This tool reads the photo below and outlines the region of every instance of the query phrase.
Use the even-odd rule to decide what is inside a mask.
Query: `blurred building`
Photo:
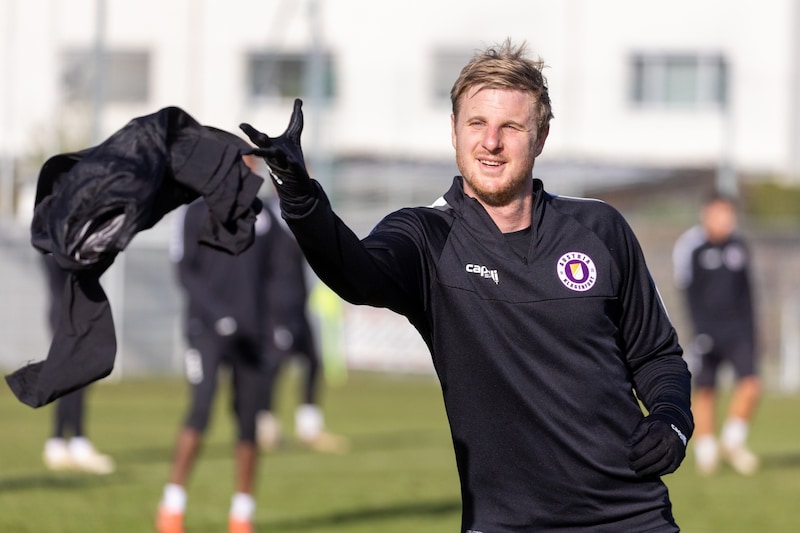
[[[3,0],[0,4],[0,151],[18,165],[68,145],[83,146],[118,129],[129,119],[171,104],[183,107],[203,123],[235,131],[243,120],[271,133],[280,133],[287,123],[293,97],[304,96],[307,124],[303,141],[321,179],[333,178],[344,163],[368,160],[449,164],[453,156],[449,136],[449,89],[459,69],[476,48],[510,37],[528,42],[531,51],[545,59],[556,116],[542,163],[571,162],[649,166],[714,166],[725,160],[742,171],[794,177],[797,173],[794,153],[800,151],[798,128],[798,8],[795,0],[724,0],[653,2],[630,0],[496,0],[489,5],[473,0],[405,0],[401,2],[360,0]]]
[[[568,0],[402,0],[0,0],[0,218],[13,214],[23,227],[29,217],[31,192],[39,166],[48,155],[93,144],[122,127],[129,119],[172,105],[182,107],[202,123],[237,132],[242,121],[275,136],[288,124],[293,98],[303,96],[306,125],[302,141],[312,170],[357,232],[366,232],[388,209],[401,205],[430,203],[447,188],[455,172],[451,142],[449,90],[459,70],[475,49],[513,37],[546,62],[555,119],[536,173],[554,193],[575,194],[661,179],[683,169],[704,169],[715,175],[719,184],[733,190],[740,176],[769,176],[796,183],[800,172],[800,6],[796,0],[675,0],[667,2]],[[136,239],[136,244],[160,248],[168,223]]]

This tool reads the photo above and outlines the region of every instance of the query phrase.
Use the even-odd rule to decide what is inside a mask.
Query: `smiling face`
[[[546,128],[540,134],[538,127],[537,103],[534,96],[521,90],[489,88],[478,85],[464,94],[456,115],[451,116],[452,142],[456,152],[456,162],[464,180],[464,192],[486,206],[501,207],[530,196],[532,188],[532,171],[535,159],[541,152],[548,133]]]

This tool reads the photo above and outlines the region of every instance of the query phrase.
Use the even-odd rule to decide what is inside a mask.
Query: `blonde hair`
[[[457,117],[461,98],[472,88],[478,86],[487,88],[514,89],[531,93],[537,102],[538,112],[537,120],[539,132],[547,128],[553,116],[547,83],[542,71],[546,64],[541,60],[532,60],[526,57],[526,42],[515,46],[509,38],[499,45],[489,47],[476,53],[470,61],[462,69],[451,90],[450,95],[453,114]]]

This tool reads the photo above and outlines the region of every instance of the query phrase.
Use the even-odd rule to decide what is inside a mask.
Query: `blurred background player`
[[[316,451],[328,453],[344,453],[350,446],[346,438],[326,431],[324,415],[319,404],[319,391],[322,380],[322,362],[312,326],[308,314],[308,300],[309,296],[306,261],[299,246],[281,216],[277,195],[272,195],[265,203],[265,208],[270,209],[278,222],[275,232],[275,249],[270,287],[268,291],[269,309],[267,317],[271,322],[269,329],[273,332],[273,343],[267,343],[269,366],[269,393],[263,396],[264,403],[260,407],[257,420],[257,435],[260,448],[265,451],[274,450],[279,444],[282,437],[280,423],[275,414],[274,400],[276,387],[282,368],[293,358],[299,358],[301,363],[300,401],[295,410],[294,427],[296,437],[300,442]]]
[[[85,434],[85,400],[87,387],[83,387],[61,397],[56,400],[54,411],[54,424],[52,436],[45,442],[43,457],[45,465],[52,470],[77,470],[99,474],[108,474],[113,472],[115,468],[114,461],[107,455],[99,453]],[[60,315],[62,295],[69,273],[59,267],[51,255],[42,255],[42,260],[47,278],[49,291],[49,300],[48,319],[50,331],[55,331]]]
[[[738,473],[752,475],[758,468],[758,458],[747,448],[747,437],[760,395],[760,381],[757,374],[756,323],[751,285],[751,258],[747,245],[737,230],[738,220],[735,202],[721,195],[713,195],[704,204],[701,211],[701,223],[689,229],[676,240],[673,254],[676,285],[683,291],[694,335],[691,352],[697,358],[693,368],[695,392],[692,408],[696,425],[694,441],[696,464],[700,473],[706,475],[714,473],[723,457]],[[725,361],[732,365],[736,379],[726,418],[722,426],[719,443],[715,435],[715,404],[719,369]]]
[[[171,251],[172,260],[177,263],[178,277],[186,298],[185,328],[189,348],[186,354],[186,376],[191,388],[191,404],[175,445],[172,469],[159,506],[157,528],[160,533],[183,533],[183,519],[187,504],[187,484],[207,427],[221,369],[230,370],[232,394],[232,409],[238,431],[235,449],[235,493],[232,498],[229,517],[229,533],[249,533],[253,531],[252,521],[255,510],[254,489],[258,458],[258,448],[256,444],[256,411],[263,401],[259,396],[266,393],[265,383],[268,378],[264,361],[266,331],[265,302],[273,244],[271,228],[277,224],[267,209],[261,209],[255,224],[255,241],[244,253],[235,256],[198,243],[200,231],[209,210],[201,199],[179,212],[177,238]]]

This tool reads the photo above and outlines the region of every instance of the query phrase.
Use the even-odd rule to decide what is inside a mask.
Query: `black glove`
[[[652,414],[643,419],[637,426],[626,444],[628,449],[627,453],[630,467],[639,477],[661,476],[674,472],[685,458],[687,438],[670,418],[656,414]]]
[[[295,99],[293,112],[288,126],[284,133],[278,137],[272,138],[265,134],[258,131],[247,123],[243,123],[239,126],[257,147],[249,153],[263,157],[270,170],[270,174],[277,186],[278,193],[281,198],[297,201],[307,198],[312,192],[312,184],[306,168],[300,141],[303,125],[302,103],[301,99]]]

